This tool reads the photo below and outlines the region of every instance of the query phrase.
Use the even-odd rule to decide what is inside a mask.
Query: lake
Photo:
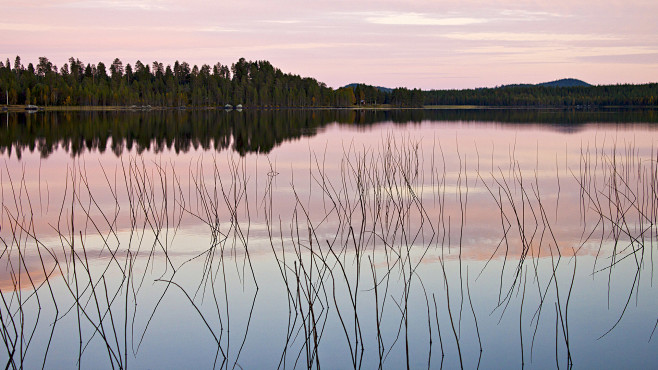
[[[458,368],[562,367],[601,368],[649,368],[658,363],[658,306],[654,254],[658,246],[658,113],[654,110],[467,110],[291,110],[14,113],[0,115],[0,264],[0,319],[4,349],[0,355],[7,368]]]

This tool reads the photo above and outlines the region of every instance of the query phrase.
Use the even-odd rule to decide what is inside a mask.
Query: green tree
[[[39,57],[39,62],[37,66],[37,74],[41,77],[43,77],[49,72],[53,69],[53,64],[45,57]]]
[[[119,58],[115,58],[111,65],[110,66],[110,71],[112,80],[120,80],[123,75],[124,70],[123,65],[123,64]]]

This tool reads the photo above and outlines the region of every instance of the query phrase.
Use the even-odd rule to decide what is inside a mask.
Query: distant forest
[[[30,104],[42,106],[132,106],[173,107],[189,106],[196,107],[221,107],[227,104],[266,108],[379,106],[384,105],[395,107],[419,107],[437,105],[462,105],[516,107],[590,107],[613,106],[654,106],[658,104],[658,84],[557,87],[533,85],[519,85],[490,88],[455,90],[428,90],[400,88],[390,89],[361,84],[352,84],[335,90],[312,78],[282,72],[266,61],[247,61],[243,58],[230,66],[221,64],[199,66],[176,61],[173,66],[157,62],[145,64],[138,60],[134,65],[124,64],[118,57],[108,66],[102,62],[86,64],[72,56],[60,69],[45,57],[40,57],[37,65],[24,65],[18,55],[12,64],[8,58],[4,63],[0,61],[0,104]]]

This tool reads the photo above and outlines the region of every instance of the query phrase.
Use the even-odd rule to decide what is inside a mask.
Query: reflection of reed
[[[651,279],[653,283],[653,244],[657,236],[656,221],[656,186],[658,178],[656,174],[656,164],[658,159],[653,152],[648,159],[641,156],[638,149],[630,143],[619,149],[615,143],[613,150],[608,153],[603,148],[593,147],[594,155],[588,150],[581,154],[581,172],[572,174],[580,186],[583,200],[581,213],[591,209],[598,217],[597,223],[591,230],[589,237],[599,235],[599,244],[595,262],[592,271],[593,275],[607,273],[608,285],[608,308],[610,308],[611,290],[614,267],[627,259],[631,259],[635,270],[631,288],[628,292],[626,300],[617,320],[600,338],[610,333],[621,321],[635,293],[637,299],[639,295],[639,285],[645,261],[645,247],[648,243],[651,262]],[[612,242],[613,246],[610,256],[605,256],[610,262],[597,268],[604,244]],[[603,172],[602,180],[588,173],[598,168]]]
[[[281,282],[288,309],[278,366],[316,368],[336,362],[351,367],[425,366],[472,367],[487,361],[488,316],[518,325],[519,362],[522,366],[532,363],[542,329],[550,331],[554,346],[556,366],[572,367],[577,358],[569,331],[570,304],[577,279],[578,252],[597,244],[592,277],[606,276],[608,304],[620,293],[611,288],[614,279],[626,278],[628,262],[632,262],[632,283],[616,321],[600,335],[609,335],[621,322],[634,296],[639,299],[642,272],[649,263],[653,282],[653,242],[658,239],[657,216],[658,153],[647,160],[630,144],[623,149],[583,148],[578,168],[569,168],[580,192],[579,219],[583,232],[578,246],[565,245],[557,232],[560,180],[556,198],[546,197],[537,172],[527,173],[511,147],[507,169],[492,163],[490,171],[458,148],[456,164],[446,160],[442,144],[435,139],[430,158],[418,140],[389,136],[376,148],[359,148],[353,143],[344,144],[340,163],[330,165],[322,153],[309,153],[308,190],[298,171],[290,176],[288,208],[280,208],[276,193],[281,172],[269,158],[265,185],[253,192],[252,175],[244,157],[200,158],[183,174],[167,161],[146,162],[142,157],[126,157],[114,171],[102,168],[105,195],[96,192],[83,160],[74,159],[65,171],[66,185],[53,228],[57,243],[43,241],[35,224],[44,207],[27,185],[25,169],[19,174],[2,171],[2,260],[9,283],[1,283],[0,321],[8,368],[34,367],[37,362],[47,368],[63,322],[75,322],[76,365],[80,368],[97,359],[87,354],[102,351],[110,368],[126,369],[162,324],[170,305],[184,306],[190,323],[197,320],[215,352],[214,368],[241,368],[263,300],[263,281],[254,260],[254,225],[263,220],[267,245],[280,276],[267,278]],[[493,207],[499,234],[490,236],[496,243],[477,274],[470,274],[476,266],[464,256],[469,223],[479,212],[471,199],[484,196]],[[181,254],[177,237],[186,219],[195,219],[207,228],[206,245]],[[495,302],[483,301],[481,283],[495,275]],[[48,337],[43,350],[34,345],[39,337]],[[127,230],[118,222],[124,213],[129,220]],[[332,176],[327,167],[336,165],[340,176]],[[438,336],[440,361],[434,347]],[[334,352],[350,354],[336,359]]]

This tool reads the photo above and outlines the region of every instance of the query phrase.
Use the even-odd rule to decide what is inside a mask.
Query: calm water
[[[658,246],[658,132],[656,111],[565,112],[561,111],[289,111],[284,111],[13,114],[0,116],[1,203],[0,230],[0,318],[4,347],[0,359],[9,367],[44,368],[405,368],[506,368],[513,367],[648,368],[658,363],[658,293],[653,252]]]

